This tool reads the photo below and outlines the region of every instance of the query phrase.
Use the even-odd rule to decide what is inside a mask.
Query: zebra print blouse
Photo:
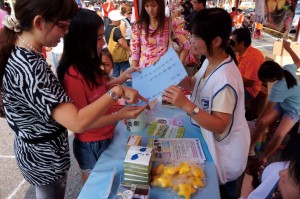
[[[51,70],[43,56],[39,54],[20,47],[14,46],[6,66],[3,79],[3,102],[7,121],[9,125],[15,133],[16,137],[14,147],[17,163],[24,177],[30,184],[39,186],[50,184],[64,176],[67,172],[70,166],[68,138],[67,130],[54,120],[51,116],[52,110],[58,105],[63,102],[70,102],[71,100],[66,94],[58,80]],[[30,142],[33,140],[40,140],[48,136],[52,137],[52,139]]]

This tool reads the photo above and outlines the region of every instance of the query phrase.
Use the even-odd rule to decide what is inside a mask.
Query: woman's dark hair
[[[90,88],[94,86],[98,86],[103,82],[99,82],[98,77],[104,74],[100,69],[101,61],[100,56],[97,51],[98,29],[104,25],[102,18],[93,11],[86,9],[80,9],[75,17],[73,17],[70,23],[69,30],[68,34],[64,37],[64,50],[57,71],[58,78],[60,82],[63,82],[64,76],[65,74],[69,74],[68,69],[72,66],[76,68],[82,75],[89,84]]]
[[[148,32],[150,24],[150,18],[146,10],[145,9],[145,4],[152,1],[156,2],[158,5],[158,9],[157,14],[158,24],[157,29],[152,33],[154,34],[158,31],[163,29],[165,21],[165,4],[163,0],[143,0],[142,3],[142,7],[140,15],[138,20],[135,24],[140,26],[138,27],[142,27],[143,23],[145,26],[146,37],[148,37]]]
[[[228,43],[231,33],[232,22],[231,17],[228,12],[223,9],[219,8],[210,8],[208,9],[204,9],[200,11],[199,12],[192,20],[190,24],[191,24],[191,33],[203,39],[204,40],[207,47],[208,53],[211,54],[212,52],[212,45],[211,47],[212,42],[216,37],[220,37],[222,40],[220,47],[226,51],[226,53],[230,55],[235,61],[237,64],[236,60],[235,55],[231,48],[228,48]]]
[[[59,20],[63,20],[70,19],[77,13],[78,7],[75,1],[65,0],[16,0],[15,9],[15,13],[16,17],[19,21],[20,25],[20,29],[23,31],[31,31],[33,24],[33,20],[35,16],[40,15],[47,21],[51,21],[55,22]],[[5,27],[0,30],[0,91],[2,91],[2,86],[3,76],[5,69],[6,64],[9,57],[14,44],[17,38],[17,33]]]
[[[283,78],[285,78],[287,85],[288,89],[289,89],[297,85],[297,81],[295,77],[288,71],[283,69],[279,64],[273,61],[265,61],[261,66],[258,72],[258,76],[259,78],[262,82],[266,81],[275,80],[280,80]]]
[[[108,56],[111,62],[112,65],[113,63],[113,59],[112,55],[108,49],[109,48],[103,48],[101,52],[101,53],[102,58],[104,56]],[[104,69],[105,75],[107,77],[111,76],[110,75],[109,73],[108,75]]]
[[[300,134],[295,134],[290,138],[283,151],[281,155],[282,160],[285,161],[290,161],[289,170],[289,172],[293,180],[299,187],[300,188],[300,146]]]
[[[101,52],[102,56],[105,55],[109,57],[112,63],[113,63],[113,59],[112,55],[109,51],[108,48],[103,48]]]

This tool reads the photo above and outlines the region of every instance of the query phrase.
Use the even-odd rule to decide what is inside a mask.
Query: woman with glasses
[[[181,88],[174,86],[169,87],[163,94],[163,99],[184,110],[191,118],[192,124],[199,126],[208,146],[209,151],[216,166],[220,187],[221,199],[237,198],[237,180],[243,172],[246,166],[248,153],[250,142],[250,132],[245,118],[244,99],[244,89],[241,75],[233,58],[234,54],[233,51],[226,51],[230,36],[232,23],[230,15],[224,10],[219,8],[212,8],[210,9],[205,9],[195,16],[191,23],[191,30],[192,36],[191,41],[191,50],[197,55],[205,55],[207,58],[198,72],[192,77],[188,77],[181,82],[180,86],[187,90],[193,90],[191,101],[186,97]]]
[[[130,42],[132,35],[132,29],[130,19],[131,21],[132,10],[132,6],[131,6],[127,3],[126,3],[122,6],[121,10],[121,14],[127,18],[121,20],[120,27],[121,32],[122,34],[125,38],[127,42],[128,46],[130,46]]]
[[[56,199],[63,199],[65,194],[68,170],[70,166],[70,160],[67,128],[76,133],[81,133],[88,129],[98,128],[103,125],[101,116],[105,114],[111,105],[115,103],[116,98],[123,97],[130,103],[137,103],[139,96],[137,92],[123,87],[116,86],[89,105],[79,109],[65,92],[60,83],[41,53],[43,46],[52,47],[56,46],[62,37],[68,33],[69,20],[78,12],[78,7],[75,1],[63,0],[16,0],[16,4],[12,9],[12,14],[3,21],[5,27],[0,30],[0,88],[3,98],[6,120],[15,134],[14,150],[17,163],[25,179],[31,184],[35,186],[37,199],[51,198]],[[133,115],[138,114],[143,108],[133,109]]]

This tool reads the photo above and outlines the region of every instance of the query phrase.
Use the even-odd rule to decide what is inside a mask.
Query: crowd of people
[[[98,159],[108,146],[113,138],[115,123],[124,119],[136,118],[147,106],[134,106],[139,100],[148,101],[128,84],[132,73],[155,64],[171,46],[175,49],[181,62],[185,65],[193,63],[197,64],[198,72],[186,78],[178,85],[172,85],[163,92],[163,99],[186,112],[194,125],[198,126],[204,137],[217,170],[221,199],[231,199],[238,198],[238,180],[244,172],[259,178],[252,192],[241,197],[250,199],[265,196],[288,199],[300,198],[300,175],[298,170],[300,162],[300,149],[295,141],[300,139],[298,134],[288,143],[284,153],[284,161],[267,167],[269,158],[277,149],[290,130],[300,120],[300,85],[295,72],[300,66],[300,59],[292,49],[289,42],[284,39],[283,44],[295,63],[282,67],[274,61],[265,61],[262,53],[251,45],[252,37],[250,30],[240,25],[243,17],[239,9],[230,13],[221,8],[207,8],[207,0],[194,0],[169,3],[161,0],[143,0],[138,20],[132,20],[134,9],[131,4],[121,1],[117,4],[111,0],[107,0],[97,9],[88,5],[80,9],[75,1],[65,0],[17,0],[10,13],[5,13],[0,31],[0,88],[7,122],[16,135],[14,146],[17,163],[25,179],[36,188],[37,199],[52,198],[59,199],[64,198],[68,171],[70,164],[67,128],[74,133],[73,152],[82,172],[82,180],[83,186]],[[265,107],[258,115],[256,128],[251,137],[245,112],[247,105],[256,98],[262,87],[262,82],[275,82]],[[260,140],[266,128],[277,120],[281,120],[274,135],[263,154],[258,157],[254,150],[256,143]],[[43,49],[52,50],[55,67],[54,72],[42,54]],[[269,179],[274,180],[273,189],[264,189]],[[183,90],[192,91],[191,99],[187,98]],[[120,108],[119,103],[134,104]],[[54,50],[58,44],[61,50]]]

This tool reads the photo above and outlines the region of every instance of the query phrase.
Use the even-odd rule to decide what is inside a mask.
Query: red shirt
[[[102,6],[103,11],[104,15],[104,17],[108,17],[108,13],[113,10],[114,10],[114,3],[112,2],[110,3],[110,7],[108,2],[105,2]],[[109,9],[108,7],[109,5]]]
[[[103,77],[99,81],[104,83],[101,85],[91,90],[88,85],[83,76],[72,66],[68,69],[69,74],[66,73],[64,77],[63,86],[68,95],[73,101],[76,107],[80,109],[95,101],[107,92],[106,84]],[[88,130],[80,134],[75,132],[75,137],[81,141],[85,142],[89,142],[103,140],[110,138],[112,138],[114,131],[114,125],[112,124],[100,128]],[[106,115],[111,114],[111,109],[105,114]]]

